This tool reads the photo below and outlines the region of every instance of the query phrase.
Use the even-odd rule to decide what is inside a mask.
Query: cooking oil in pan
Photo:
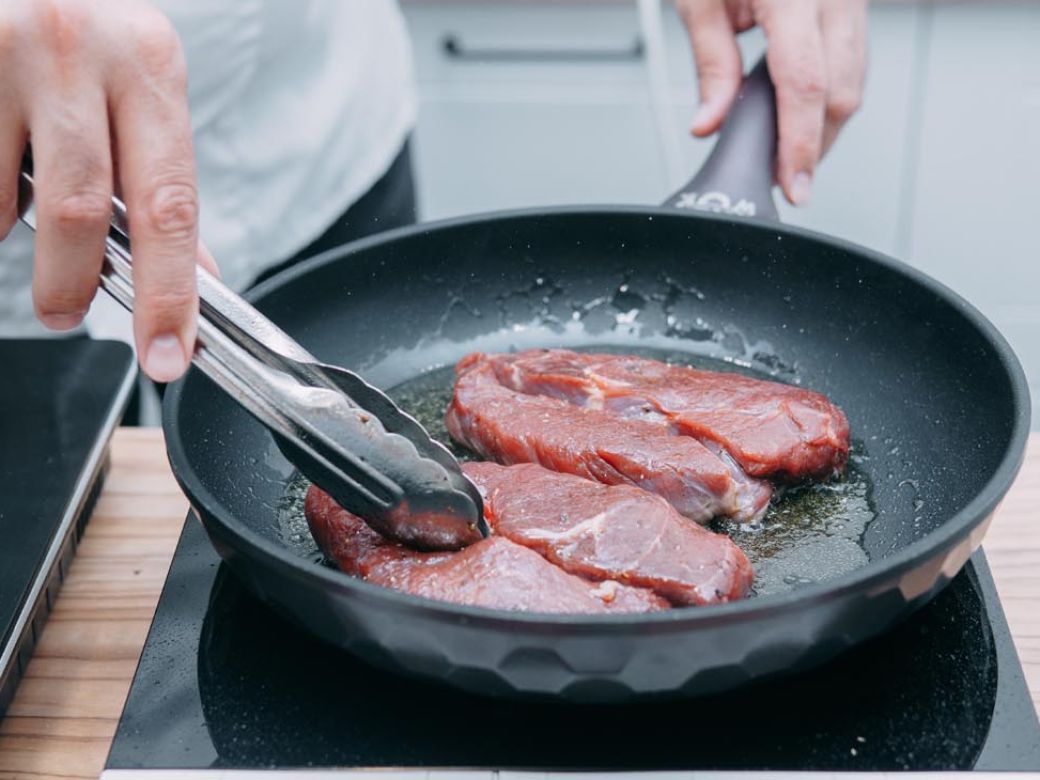
[[[327,563],[324,556],[311,536],[304,514],[304,501],[310,482],[297,471],[290,480],[282,497],[276,508],[280,534],[289,548],[299,556],[320,563]]]
[[[852,457],[844,475],[832,481],[779,491],[763,520],[752,526],[717,520],[711,529],[729,535],[747,554],[756,572],[754,590],[757,595],[780,593],[840,576],[865,565],[869,560],[862,544],[863,532],[875,515],[871,503],[869,482]],[[424,425],[432,437],[446,444],[460,460],[477,460],[477,455],[451,441],[444,424],[444,415],[450,401],[454,374],[453,365],[428,371],[389,390],[397,404]],[[320,561],[321,555],[308,533],[302,509],[307,483],[298,478],[289,485],[279,514],[282,532],[292,548],[303,557]],[[674,351],[628,346],[613,349],[596,346],[596,351],[625,353],[712,370],[734,371],[775,381],[772,377],[733,364]]]

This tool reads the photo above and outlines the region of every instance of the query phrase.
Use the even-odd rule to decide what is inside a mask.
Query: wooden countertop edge
[[[5,718],[0,721],[0,780],[40,780],[48,778],[97,778],[101,773],[187,510],[187,503],[170,473],[159,429],[121,428],[113,439],[111,472],[49,620]],[[1032,434],[1021,474],[997,513],[984,545],[1034,702],[1040,712],[1040,545],[1040,525],[1034,519],[1040,504],[1040,434]]]

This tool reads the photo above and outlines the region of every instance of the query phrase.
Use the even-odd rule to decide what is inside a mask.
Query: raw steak
[[[515,354],[486,356],[481,359],[494,367],[498,380],[515,391],[563,399],[579,407],[607,411],[618,416],[670,425],[674,431],[694,437],[707,445],[724,448],[750,476],[794,480],[829,477],[844,468],[849,452],[849,428],[845,414],[822,394],[789,385],[755,379],[732,373],[705,371],[638,357],[580,353],[564,350],[531,350]]]
[[[535,552],[502,537],[494,536],[476,543],[459,552],[417,552],[380,536],[359,518],[338,506],[330,496],[312,485],[306,497],[305,512],[312,535],[322,551],[344,571],[378,585],[433,599],[483,607],[538,612],[607,614],[612,613],[653,611],[667,608],[668,602],[648,590],[623,585],[614,581],[592,582],[565,572]]]
[[[505,467],[489,463],[467,463],[463,469],[485,496],[485,516],[496,534],[533,549],[568,572],[593,580],[612,580],[652,590],[675,605],[700,605],[740,599],[748,594],[753,578],[752,567],[744,553],[727,537],[706,530],[682,517],[664,499],[629,485],[608,486],[575,476],[557,473],[532,464]]]
[[[506,464],[530,462],[611,485],[630,484],[660,495],[686,517],[702,523],[719,515],[746,521],[757,519],[766,511],[772,490],[767,483],[750,478],[723,452],[721,457],[690,437],[676,436],[658,422],[619,419],[609,412],[576,406],[558,399],[522,393],[502,386],[488,357],[476,352],[459,363],[453,397],[445,422],[452,437],[485,457]]]

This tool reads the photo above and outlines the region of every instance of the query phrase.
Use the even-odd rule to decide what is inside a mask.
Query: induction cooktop
[[[122,342],[56,338],[28,340],[0,340],[0,364],[8,368],[0,385],[0,589],[0,715],[10,701],[74,553],[77,542],[100,489],[105,469],[108,442],[126,407],[136,374],[132,350]]]
[[[304,768],[340,768],[348,776],[370,777],[370,769],[396,769],[405,778],[490,777],[515,772],[628,771],[654,777],[663,770],[1040,770],[1040,729],[984,556],[980,552],[935,600],[888,634],[868,642],[814,671],[711,698],[609,707],[523,703],[474,696],[378,670],[302,632],[252,597],[219,560],[196,517],[188,516],[107,763],[106,780],[127,780],[157,769],[196,770],[200,775],[224,777],[220,770],[255,770],[264,774]]]

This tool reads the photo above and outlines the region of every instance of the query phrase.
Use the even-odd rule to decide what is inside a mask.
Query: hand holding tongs
[[[267,318],[204,269],[197,266],[197,285],[201,308],[192,363],[270,430],[283,453],[303,474],[379,532],[407,544],[428,549],[457,549],[488,535],[479,491],[462,473],[455,458],[414,419],[400,410],[390,398],[347,369],[321,363]],[[135,305],[126,205],[113,196],[113,210],[99,286],[130,312]],[[36,229],[31,158],[27,156],[19,176],[18,215],[31,229]]]

